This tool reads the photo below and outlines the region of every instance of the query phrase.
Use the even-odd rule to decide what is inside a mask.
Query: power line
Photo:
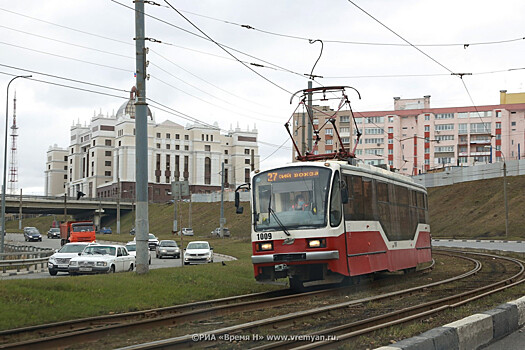
[[[166,0],[163,1],[169,6],[196,29],[205,36],[216,45],[248,69],[260,77],[276,87],[286,92],[292,96],[292,92],[291,92],[272,81],[256,71],[250,67],[240,60],[230,52],[224,47],[213,39],[187,18],[179,11],[174,7]]]
[[[36,74],[38,74],[50,77],[64,80],[93,86],[112,90],[126,92],[130,92],[128,91],[123,89],[111,87],[99,84],[92,83],[84,81],[68,78],[50,74],[22,68],[12,66],[3,64],[0,63],[0,66],[13,69],[31,73]]]
[[[283,147],[286,142],[290,140],[289,139],[288,137],[282,144],[269,155],[259,162],[260,163],[264,162],[266,160],[272,156],[279,150]]]
[[[54,23],[33,17],[12,11],[2,8],[0,8],[0,11],[2,11],[14,14],[23,17],[27,18],[44,23],[58,27],[70,30],[87,35],[96,37],[116,42],[121,43],[126,45],[135,46],[134,44],[124,41],[92,33],[73,28],[66,26]]]
[[[38,50],[25,47],[8,43],[2,42],[0,40],[0,44],[1,44],[18,48],[30,51],[61,58],[75,61],[88,64],[112,69],[121,71],[134,73],[134,70],[129,70],[121,68],[92,62],[79,59],[71,57],[60,55],[48,52]]]
[[[242,24],[196,13],[188,11],[181,11],[182,12],[187,13],[204,18],[240,27],[244,29],[251,30],[270,35],[304,41],[310,41],[312,38],[286,34],[260,29],[248,24]],[[453,43],[431,44],[415,44],[415,46],[422,47],[443,47],[460,46],[466,48],[470,46],[487,45],[510,43],[525,40],[524,36],[519,38],[498,40],[494,41],[466,43]],[[341,40],[319,39],[326,43],[332,43],[345,44],[360,45],[383,46],[413,46],[409,44],[391,43],[369,42],[349,41]]]
[[[357,5],[356,3],[351,0],[346,0],[361,11],[367,15],[382,26],[399,38],[424,55],[431,60],[446,70],[450,72],[449,73],[453,74],[453,71],[448,68],[414,45],[383,23],[377,19],[369,13],[362,8]]]
[[[76,87],[69,85],[61,84],[33,78],[26,78],[24,79],[43,83],[56,86],[72,89],[101,95],[123,99],[129,99],[128,97],[124,97],[116,95],[87,89]],[[17,74],[13,74],[4,72],[0,72],[0,74],[2,74],[10,76],[17,76]]]

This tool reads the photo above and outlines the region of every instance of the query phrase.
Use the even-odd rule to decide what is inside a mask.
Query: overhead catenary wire
[[[303,41],[309,41],[313,39],[311,38],[300,36],[280,33],[272,31],[260,29],[248,24],[243,24],[196,13],[189,11],[181,10],[181,12],[208,19],[240,27],[244,29],[251,30],[274,36],[300,40]],[[437,43],[431,44],[419,43],[414,45],[421,47],[446,47],[459,46],[465,48],[472,46],[486,45],[503,44],[521,41],[525,41],[525,37],[519,37],[519,38],[496,40],[492,41],[480,42],[448,43]],[[323,42],[328,43],[347,44],[356,45],[385,46],[411,46],[410,44],[394,43],[366,42],[342,40],[326,39],[321,39]]]

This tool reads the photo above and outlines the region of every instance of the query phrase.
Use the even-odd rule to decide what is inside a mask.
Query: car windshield
[[[165,247],[177,247],[177,243],[174,241],[161,241],[160,246]]]
[[[93,225],[73,225],[72,230],[74,232],[80,232],[93,231]]]
[[[288,230],[299,229],[306,227],[325,227],[327,222],[326,211],[331,173],[331,169],[308,166],[293,166],[260,173],[253,178],[253,209],[256,231],[282,230],[282,223]]]
[[[202,243],[192,242],[188,244],[187,249],[209,249],[209,244],[207,243]]]
[[[86,246],[87,245],[81,244],[66,244],[57,252],[62,253],[75,253],[82,252]]]
[[[126,247],[129,252],[134,251],[136,251],[136,245],[134,244],[127,244]]]
[[[103,246],[92,246],[88,247],[84,250],[83,255],[110,255],[114,256],[116,252],[116,248],[115,247]]]
[[[51,228],[50,231],[53,232],[58,232],[61,230],[58,228]]]
[[[29,228],[28,230],[27,228],[27,232],[33,234],[37,234],[40,232],[35,228]]]
[[[149,239],[156,239],[156,236],[152,234],[149,234]]]

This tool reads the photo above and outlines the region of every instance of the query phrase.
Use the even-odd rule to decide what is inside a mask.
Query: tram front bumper
[[[274,254],[256,255],[252,255],[252,263],[255,264],[273,263],[292,262],[308,261],[331,260],[335,260],[339,259],[339,251],[335,250],[333,251],[302,252],[286,253]]]

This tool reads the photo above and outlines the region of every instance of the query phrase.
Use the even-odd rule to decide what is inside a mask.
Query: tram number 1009
[[[264,233],[257,234],[257,240],[271,240],[272,238],[272,233],[268,232],[264,232]]]

